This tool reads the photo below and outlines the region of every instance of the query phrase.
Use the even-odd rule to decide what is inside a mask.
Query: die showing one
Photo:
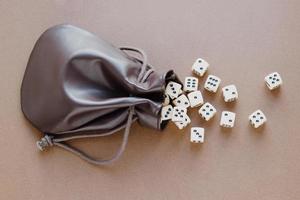
[[[193,109],[193,107],[201,106],[204,102],[203,103],[203,98],[201,92],[199,91],[195,91],[193,92],[192,92],[187,95],[190,103],[190,105]]]

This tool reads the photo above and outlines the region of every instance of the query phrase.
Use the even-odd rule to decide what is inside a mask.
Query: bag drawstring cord
[[[45,135],[41,140],[37,142],[37,147],[42,151],[44,151],[47,147],[55,145],[73,153],[81,158],[86,161],[93,164],[98,165],[103,165],[110,164],[116,160],[119,159],[122,154],[123,153],[128,142],[128,138],[133,120],[134,112],[134,106],[130,106],[132,107],[129,107],[129,112],[127,122],[125,126],[125,130],[123,135],[123,139],[121,145],[117,151],[112,158],[108,159],[98,159],[94,158],[81,150],[78,149],[65,142],[60,141],[56,141],[56,139],[48,135]]]
[[[143,60],[140,60],[134,57],[134,58],[142,63],[141,70],[138,76],[137,81],[141,83],[144,83],[151,73],[155,71],[148,65],[148,60],[147,55],[143,50],[133,47],[120,47],[119,49],[123,51],[131,51],[136,52],[141,55],[142,59]]]

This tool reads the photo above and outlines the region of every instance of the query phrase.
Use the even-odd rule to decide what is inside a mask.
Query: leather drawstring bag
[[[167,122],[161,122],[160,114],[164,97],[165,84],[169,81],[180,82],[174,72],[171,70],[162,75],[158,74],[147,62],[146,54],[141,50],[129,47],[117,48],[106,41],[80,28],[70,25],[59,25],[49,29],[43,33],[34,46],[27,65],[21,89],[21,107],[25,116],[43,135],[42,139],[36,143],[42,151],[49,146],[57,146],[69,151],[94,164],[101,165],[110,163],[119,158],[126,146],[132,123],[136,121],[141,125],[160,130],[164,128]],[[96,159],[79,149],[69,144],[68,141],[75,139],[96,137],[112,135],[124,128],[123,142],[115,154],[110,159]],[[128,55],[129,51],[133,51],[141,55],[141,59]]]

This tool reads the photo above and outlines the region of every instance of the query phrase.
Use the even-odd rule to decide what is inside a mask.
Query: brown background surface
[[[74,1],[68,0],[44,1],[28,0],[24,1],[8,0],[0,0],[0,87],[1,91],[0,104],[0,199],[207,199],[235,199],[292,200],[300,198],[300,106],[300,0],[266,0],[256,1],[248,0],[158,1],[118,1],[112,0]],[[206,142],[202,145],[192,145],[189,141],[189,127],[182,131],[177,130],[173,124],[169,125],[165,131],[159,132],[140,127],[137,123],[133,126],[127,149],[121,159],[112,166],[102,167],[93,166],[65,151],[55,147],[43,153],[39,152],[35,145],[36,140],[40,138],[40,133],[25,120],[20,110],[20,85],[29,55],[37,38],[47,28],[58,23],[70,23],[86,29],[110,41],[116,45],[128,45],[140,47],[148,53],[150,61],[161,73],[172,67],[182,79],[191,73],[190,67],[197,57],[204,57],[211,65],[209,73],[222,77],[222,85],[233,83],[237,85],[240,97],[237,103],[229,106],[223,103],[220,91],[215,95],[210,95],[204,92],[205,100],[213,103],[219,111],[216,117],[208,123],[204,123],[194,110],[190,113],[193,126],[202,126],[206,128]],[[119,133],[113,137],[75,142],[78,146],[83,147],[93,155],[108,156],[118,145],[121,138]],[[257,131],[250,127],[247,118],[249,114],[257,108],[262,108],[268,119],[268,124],[262,129]],[[264,75],[277,70],[283,77],[284,85],[280,90],[273,92],[268,91],[263,82]],[[218,125],[221,111],[227,109],[237,113],[236,127],[231,131],[223,131]]]

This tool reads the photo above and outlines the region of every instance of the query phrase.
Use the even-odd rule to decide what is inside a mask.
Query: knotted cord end
[[[38,141],[36,143],[37,147],[42,151],[43,151],[49,146],[53,146],[52,138],[50,136],[46,135]]]

